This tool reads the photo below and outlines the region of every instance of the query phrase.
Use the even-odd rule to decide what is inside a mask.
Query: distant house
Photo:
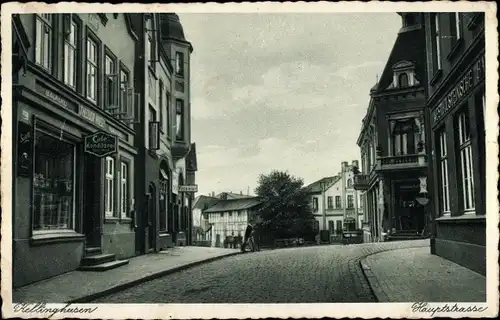
[[[312,212],[316,219],[317,230],[329,230],[331,234],[339,233],[343,230],[351,230],[360,228],[363,220],[362,195],[360,192],[356,192],[353,187],[353,179],[354,175],[352,171],[353,166],[357,166],[357,161],[353,161],[352,167],[347,162],[342,162],[342,168],[341,172],[334,176],[326,177],[312,183],[305,187],[305,191],[309,194]]]
[[[257,197],[247,197],[235,199],[220,200],[209,208],[203,211],[203,218],[207,220],[207,224],[209,225],[208,236],[211,241],[211,246],[216,247],[222,247],[227,236],[239,236],[243,237],[248,223],[256,221],[257,217],[257,211],[264,202]]]
[[[203,211],[211,207],[220,201],[223,201],[219,198],[210,196],[200,195],[195,198],[193,205],[192,217],[193,225],[192,224],[193,230],[192,234],[193,236],[193,244],[197,241],[203,241],[210,240],[208,231],[207,233],[208,226],[205,222],[205,220],[203,217]]]

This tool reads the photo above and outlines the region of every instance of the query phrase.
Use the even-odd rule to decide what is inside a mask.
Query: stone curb
[[[227,254],[213,257],[193,262],[180,266],[158,272],[126,283],[120,284],[105,290],[81,297],[64,302],[67,303],[91,303],[91,301],[123,290],[130,288],[139,284],[153,280],[164,276],[184,270],[202,264],[215,261],[224,258],[240,254],[243,252],[234,252]]]
[[[416,246],[414,247],[411,246],[403,248],[392,248],[385,250],[379,251],[368,255],[360,259],[359,265],[368,283],[373,294],[378,302],[391,302],[387,294],[383,291],[382,287],[379,282],[377,277],[375,275],[371,270],[370,266],[367,262],[367,258],[373,255],[387,253],[388,251],[403,250],[411,248],[418,248],[421,246]]]

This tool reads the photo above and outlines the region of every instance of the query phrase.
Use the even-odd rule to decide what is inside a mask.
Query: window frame
[[[462,107],[456,114],[457,135],[458,135],[457,143],[458,151],[458,169],[460,180],[462,184],[461,192],[462,200],[462,206],[461,211],[465,214],[475,214],[476,207],[475,202],[475,191],[473,165],[472,146],[471,131],[469,113],[466,107]]]
[[[85,60],[85,95],[86,99],[92,102],[97,105],[99,105],[99,93],[98,89],[99,85],[101,61],[100,62],[101,48],[101,44],[97,37],[94,35],[87,29],[86,41]],[[94,90],[94,97],[90,96],[89,79],[88,80],[89,72],[89,65],[95,68]],[[89,43],[95,44],[95,61],[89,60]]]
[[[175,137],[177,141],[182,141],[185,139],[184,118],[185,117],[184,112],[185,103],[183,99],[177,98],[176,101],[176,133]],[[179,103],[180,101],[181,105],[179,107]]]
[[[130,211],[131,193],[132,195],[131,188],[131,174],[130,176],[131,169],[130,160],[126,158],[121,158],[120,161],[120,180],[119,178],[120,184],[120,219],[130,219]],[[125,184],[126,190],[125,200],[124,198],[124,192],[123,188]],[[124,179],[124,172],[126,172],[126,176]]]
[[[35,121],[33,132],[34,132],[33,153],[33,176],[31,177],[32,185],[31,183],[32,193],[31,195],[34,203],[35,188],[34,181],[36,154],[36,140],[37,132],[40,132],[56,140],[59,140],[67,144],[73,145],[73,155],[72,178],[73,182],[72,189],[73,193],[72,198],[71,214],[69,218],[69,228],[65,229],[58,229],[36,230],[34,228],[35,214],[35,206],[33,203],[31,210],[31,220],[30,227],[32,236],[33,235],[61,233],[68,232],[75,232],[77,225],[76,215],[77,207],[78,195],[76,190],[78,181],[77,161],[78,149],[77,143],[64,137],[59,136],[53,131],[57,130],[48,124],[42,123],[38,123]]]
[[[179,51],[176,51],[175,54],[175,72],[176,76],[180,77],[184,77],[184,53]]]
[[[441,128],[443,129],[437,131],[438,143],[439,148],[438,151],[438,160],[439,164],[438,168],[439,172],[438,180],[439,178],[440,198],[440,211],[441,215],[446,216],[450,216],[451,212],[450,202],[449,177],[448,155],[447,140],[447,134],[445,128]]]
[[[328,196],[327,199],[327,208],[329,209],[333,209],[333,196]]]
[[[115,197],[116,189],[115,185],[116,167],[116,162],[115,158],[111,156],[107,156],[105,159],[105,173],[104,177],[105,181],[104,189],[105,215],[105,219],[110,219],[117,218],[117,215],[115,205]],[[108,165],[110,163],[112,163],[111,174]],[[111,193],[109,186],[113,187],[112,188]]]
[[[118,92],[121,91],[121,67],[119,62],[117,58],[111,51],[108,47],[104,47],[104,62],[103,67],[104,71],[103,94],[103,106],[104,110],[111,114],[116,113],[115,109],[120,109],[119,102]],[[110,70],[108,74],[108,58],[112,65],[112,70]],[[110,92],[109,82],[113,83],[111,84],[112,92]],[[111,102],[107,100],[111,97]]]
[[[403,72],[398,75],[398,87],[401,88],[408,88],[410,86],[409,77],[407,73],[405,72]],[[404,84],[402,80],[403,79],[405,79],[406,82]]]
[[[77,84],[79,72],[78,63],[79,52],[81,45],[79,40],[80,38],[81,26],[79,22],[75,19],[73,14],[69,14],[70,34],[64,34],[63,39],[63,83],[67,86],[77,92]],[[73,64],[72,85],[69,81],[68,70],[69,66],[66,48],[69,50],[73,50]],[[74,38],[74,43],[71,43],[68,39],[72,34]],[[64,19],[63,24],[67,22]]]
[[[335,196],[335,208],[338,209],[342,208],[341,196]]]
[[[158,104],[159,114],[160,132],[162,133],[166,132],[164,130],[164,108],[163,97],[164,89],[165,89],[163,81],[160,78],[159,83],[159,99]]]
[[[347,195],[347,208],[350,209],[354,208],[354,196],[352,195]]]
[[[318,211],[319,209],[319,202],[317,197],[313,197],[312,200],[312,210],[314,211]]]
[[[433,49],[435,49],[435,55],[433,55],[434,59],[433,63],[434,67],[434,74],[435,74],[440,70],[442,69],[442,59],[441,44],[442,46],[441,39],[441,35],[440,20],[439,13],[434,13],[433,20],[433,42],[432,40],[433,45]]]
[[[171,101],[172,97],[168,89],[166,91],[165,89],[166,97],[166,127],[167,137],[170,141],[171,137]]]
[[[35,15],[35,63],[50,73],[53,71],[53,65],[52,56],[54,52],[54,44],[53,40],[54,30],[54,16],[50,13],[40,13]],[[45,37],[39,38],[42,34],[45,35],[45,33],[49,33],[47,38],[48,42],[46,46],[44,46],[45,42]],[[46,53],[47,57],[44,56],[46,47],[48,48]],[[39,46],[43,47],[37,50]],[[40,35],[39,32],[39,24],[40,26]]]

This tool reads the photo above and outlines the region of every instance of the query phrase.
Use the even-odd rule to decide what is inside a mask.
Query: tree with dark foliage
[[[302,237],[307,238],[314,237],[313,226],[314,217],[309,204],[309,197],[303,187],[303,179],[292,176],[287,172],[275,170],[268,175],[260,174],[258,181],[258,185],[254,192],[263,200],[264,204],[259,211],[262,221],[259,226],[268,231],[273,233],[278,237]]]

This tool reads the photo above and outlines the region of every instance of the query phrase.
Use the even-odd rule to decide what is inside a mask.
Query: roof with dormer
[[[393,81],[393,67],[403,65],[414,64],[416,77],[420,80],[420,83],[425,83],[425,70],[426,66],[425,45],[425,33],[423,28],[419,28],[413,30],[399,33],[396,39],[377,86],[375,93],[380,93],[386,90],[390,86]]]
[[[163,40],[173,40],[188,44],[192,52],[193,49],[191,44],[185,37],[183,27],[181,23],[178,15],[174,13],[163,13],[159,14],[160,18],[160,35]]]

